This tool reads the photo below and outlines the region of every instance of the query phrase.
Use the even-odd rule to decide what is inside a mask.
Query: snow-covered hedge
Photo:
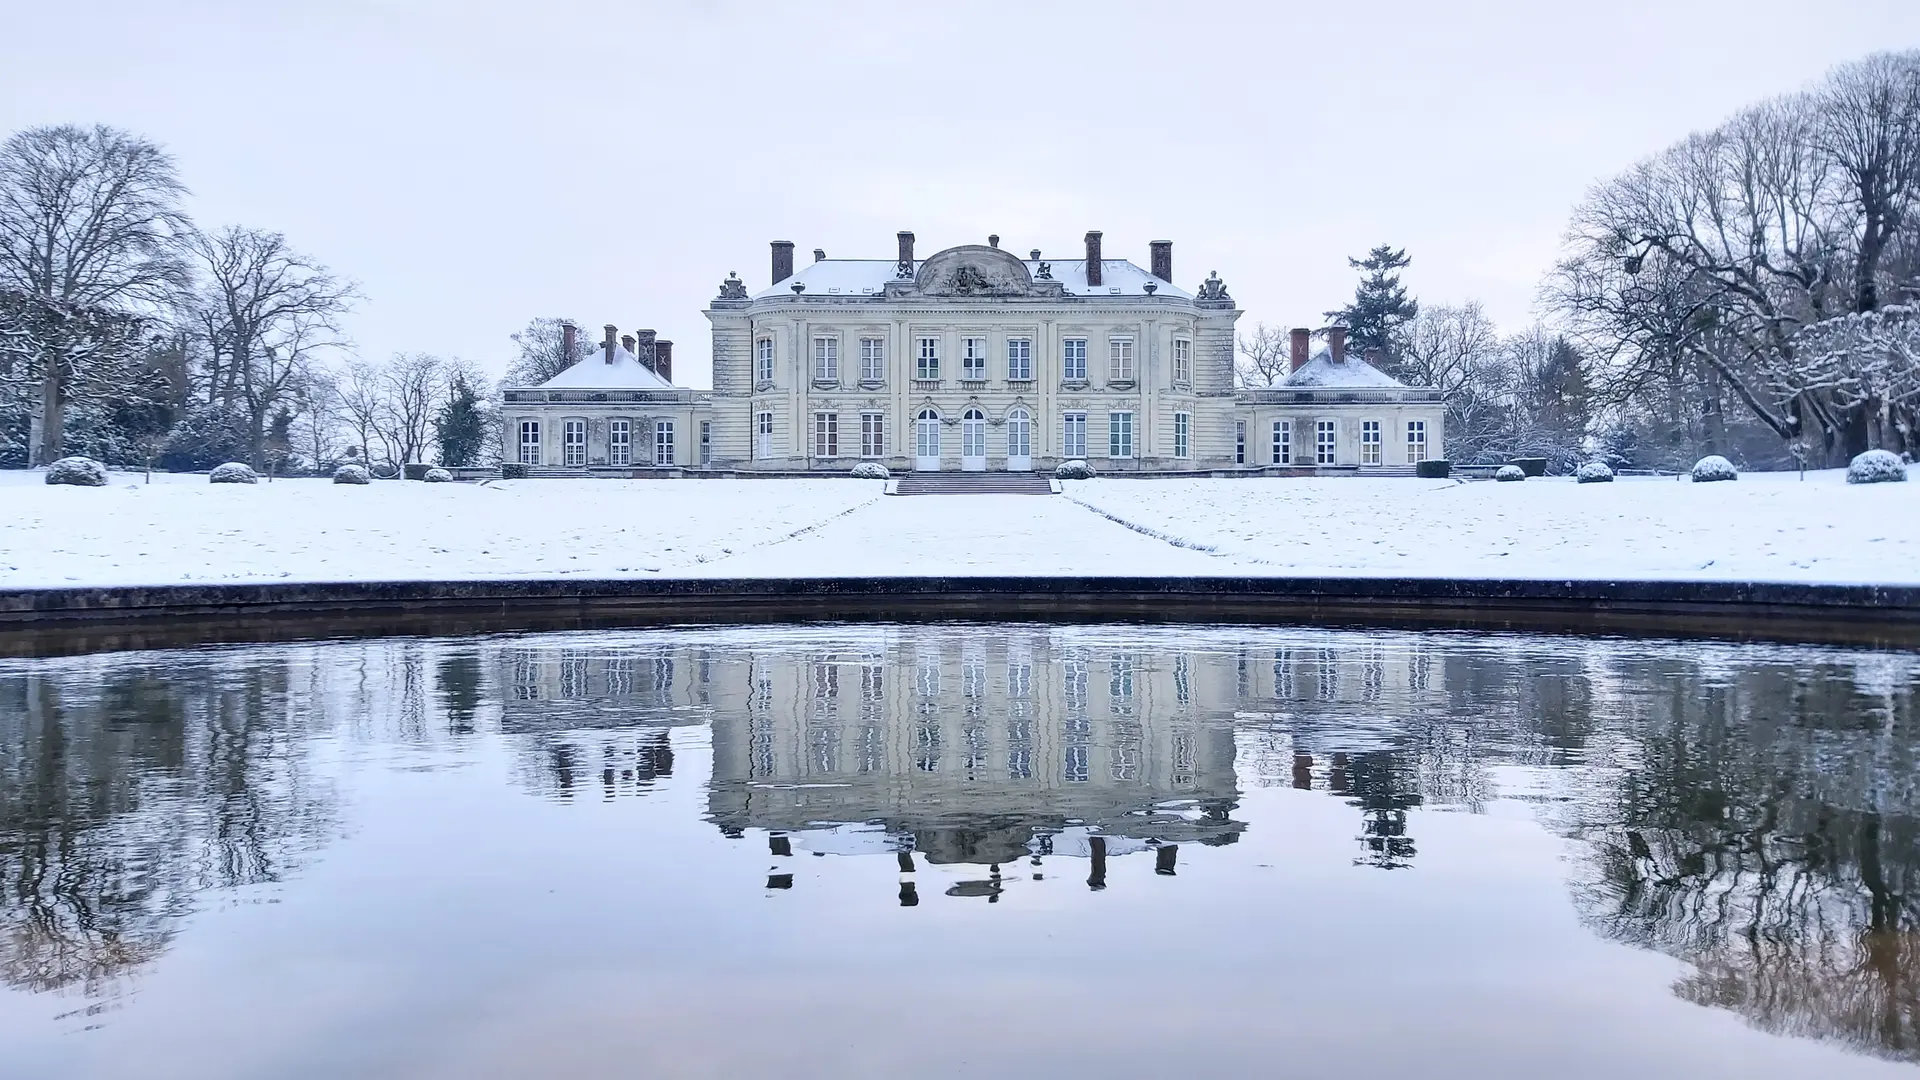
[[[1738,479],[1738,473],[1733,464],[1724,457],[1716,455],[1710,455],[1699,460],[1691,469],[1691,479],[1695,482],[1731,481]]]
[[[258,482],[258,475],[250,465],[238,462],[228,462],[214,468],[209,474],[209,482],[217,484],[253,484]]]
[[[501,465],[502,479],[526,479],[529,474],[529,468],[526,464],[517,462],[508,462]]]
[[[452,474],[444,468],[435,467],[427,470],[423,476],[423,481],[430,483],[440,483],[451,482],[453,478]]]
[[[369,471],[363,466],[352,464],[346,464],[336,469],[332,475],[333,484],[364,485],[369,484],[371,479]]]
[[[1444,479],[1450,477],[1451,463],[1446,459],[1426,459],[1416,463],[1415,470],[1417,478]]]
[[[105,468],[100,462],[84,456],[73,456],[57,460],[48,466],[45,476],[45,483],[50,485],[103,486],[108,485],[108,476]]]
[[[875,479],[884,480],[890,478],[890,471],[883,465],[877,462],[861,462],[851,467],[850,476],[860,479]]]
[[[1853,458],[1847,470],[1846,481],[1851,484],[1858,484],[1906,481],[1907,477],[1905,464],[1899,456],[1887,450],[1876,449],[1867,451]]]
[[[1519,482],[1527,479],[1527,474],[1521,466],[1512,464],[1500,466],[1495,475],[1495,480],[1502,482]]]
[[[1094,478],[1095,472],[1086,461],[1077,459],[1063,462],[1055,469],[1054,476],[1059,479],[1089,479]]]
[[[1594,461],[1580,465],[1576,471],[1575,475],[1577,483],[1581,484],[1594,483],[1610,483],[1616,478],[1612,468],[1604,462]]]

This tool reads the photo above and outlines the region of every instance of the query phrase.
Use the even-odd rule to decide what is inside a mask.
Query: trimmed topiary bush
[[[528,466],[523,463],[502,463],[501,468],[502,479],[525,479],[528,475]]]
[[[52,485],[89,486],[105,486],[109,482],[106,469],[99,461],[83,456],[73,456],[57,460],[48,466],[45,476],[45,483]]]
[[[403,473],[405,480],[424,481],[431,467],[424,463],[410,462],[403,465]]]
[[[1519,465],[1509,464],[1500,467],[1496,472],[1494,478],[1500,482],[1519,482],[1527,479],[1527,473]]]
[[[1595,461],[1582,464],[1576,471],[1575,475],[1577,483],[1583,484],[1592,483],[1609,483],[1614,481],[1615,475],[1611,467],[1604,462]]]
[[[254,484],[258,482],[258,475],[252,467],[244,463],[236,462],[227,462],[210,470],[209,481],[216,484]]]
[[[1063,462],[1053,471],[1056,479],[1089,479],[1094,478],[1095,472],[1086,461],[1077,459]]]
[[[1907,480],[1906,465],[1899,456],[1887,450],[1877,449],[1867,451],[1853,458],[1846,473],[1846,481],[1850,484],[1863,484],[1887,482],[1903,482]]]
[[[883,464],[868,461],[855,464],[850,471],[850,477],[862,479],[875,479],[884,480],[890,478],[890,472]]]
[[[1707,482],[1732,481],[1738,479],[1738,473],[1732,463],[1722,456],[1712,455],[1700,459],[1693,467],[1690,474],[1693,482]]]
[[[452,473],[443,468],[436,467],[428,469],[422,478],[424,482],[433,483],[444,483],[453,481]]]
[[[1450,461],[1445,459],[1429,459],[1417,462],[1415,466],[1416,476],[1420,478],[1442,479],[1450,477],[1451,466]]]
[[[1522,469],[1527,477],[1540,477],[1545,475],[1548,463],[1547,458],[1530,457],[1513,459],[1512,464]]]
[[[363,466],[352,464],[346,464],[336,469],[332,475],[332,482],[336,484],[361,485],[370,484],[371,476],[368,470]]]

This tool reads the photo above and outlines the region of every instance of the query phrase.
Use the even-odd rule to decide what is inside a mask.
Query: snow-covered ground
[[[202,476],[116,474],[106,489],[47,487],[37,472],[0,471],[0,587],[212,582],[587,576],[598,577],[949,574],[1237,574],[1580,578],[1672,578],[1920,584],[1920,483],[1848,486],[1837,472],[1749,476],[1721,485],[1638,478],[1588,486],[1551,478],[1512,484],[1404,479],[1100,480],[1066,483],[1066,497],[998,496],[885,497],[881,482],[843,479],[632,481],[543,480],[436,485],[391,481],[353,488],[314,479],[213,486]]]

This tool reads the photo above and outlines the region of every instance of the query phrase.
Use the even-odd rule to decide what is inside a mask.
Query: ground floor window
[[[1272,423],[1271,442],[1271,464],[1282,465],[1291,463],[1291,422],[1286,420],[1277,420]]]
[[[699,464],[704,466],[712,464],[712,421],[701,421],[699,427]]]
[[[816,412],[814,416],[814,456],[818,458],[836,458],[838,454],[837,427],[837,414],[830,412]]]
[[[884,413],[877,411],[861,412],[861,455],[866,458],[879,458],[885,455],[884,432]]]
[[[1086,433],[1086,414],[1082,412],[1068,412],[1062,414],[1062,428],[1063,438],[1062,449],[1063,457],[1070,459],[1085,458],[1087,445]]]
[[[519,429],[519,454],[518,459],[521,464],[532,466],[540,465],[541,443],[540,423],[535,420],[522,420]]]
[[[1245,420],[1235,420],[1235,463],[1241,465],[1246,464],[1246,444],[1247,426]]]
[[[655,447],[654,464],[660,466],[671,466],[677,463],[676,458],[675,435],[673,422],[669,420],[657,420],[655,424]]]
[[[624,419],[615,419],[608,422],[608,464],[614,466],[627,466],[632,464],[631,447],[631,421]]]
[[[1315,443],[1316,463],[1322,465],[1331,465],[1336,463],[1336,439],[1337,435],[1336,422],[1331,420],[1322,420],[1317,422]]]
[[[1407,463],[1415,463],[1427,459],[1427,440],[1426,425],[1423,420],[1407,421],[1406,430]]]
[[[1382,433],[1381,422],[1377,420],[1362,421],[1361,436],[1361,465],[1382,465]]]
[[[1174,417],[1174,458],[1188,458],[1190,454],[1190,438],[1191,414],[1184,412],[1175,412]]]
[[[563,424],[563,465],[571,467],[585,466],[587,458],[587,433],[585,420],[565,420]]]
[[[1007,453],[1010,458],[1026,458],[1030,456],[1031,423],[1028,413],[1021,409],[1015,409],[1007,415]]]
[[[1114,411],[1109,413],[1109,423],[1108,427],[1109,441],[1108,458],[1129,458],[1133,456],[1134,449],[1134,414],[1129,411]]]
[[[756,412],[754,455],[760,459],[770,459],[773,455],[774,414],[770,411]]]

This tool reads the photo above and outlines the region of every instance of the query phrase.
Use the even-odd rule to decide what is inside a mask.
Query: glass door
[[[1028,412],[1017,408],[1009,414],[1007,421],[1007,449],[1006,470],[1011,471],[1030,471],[1032,467],[1030,454],[1031,438],[1031,422]]]
[[[984,471],[986,466],[985,443],[985,416],[979,409],[968,409],[962,418],[962,471]]]
[[[941,450],[940,421],[937,413],[932,408],[920,411],[916,420],[915,450],[915,471],[939,471]]]

